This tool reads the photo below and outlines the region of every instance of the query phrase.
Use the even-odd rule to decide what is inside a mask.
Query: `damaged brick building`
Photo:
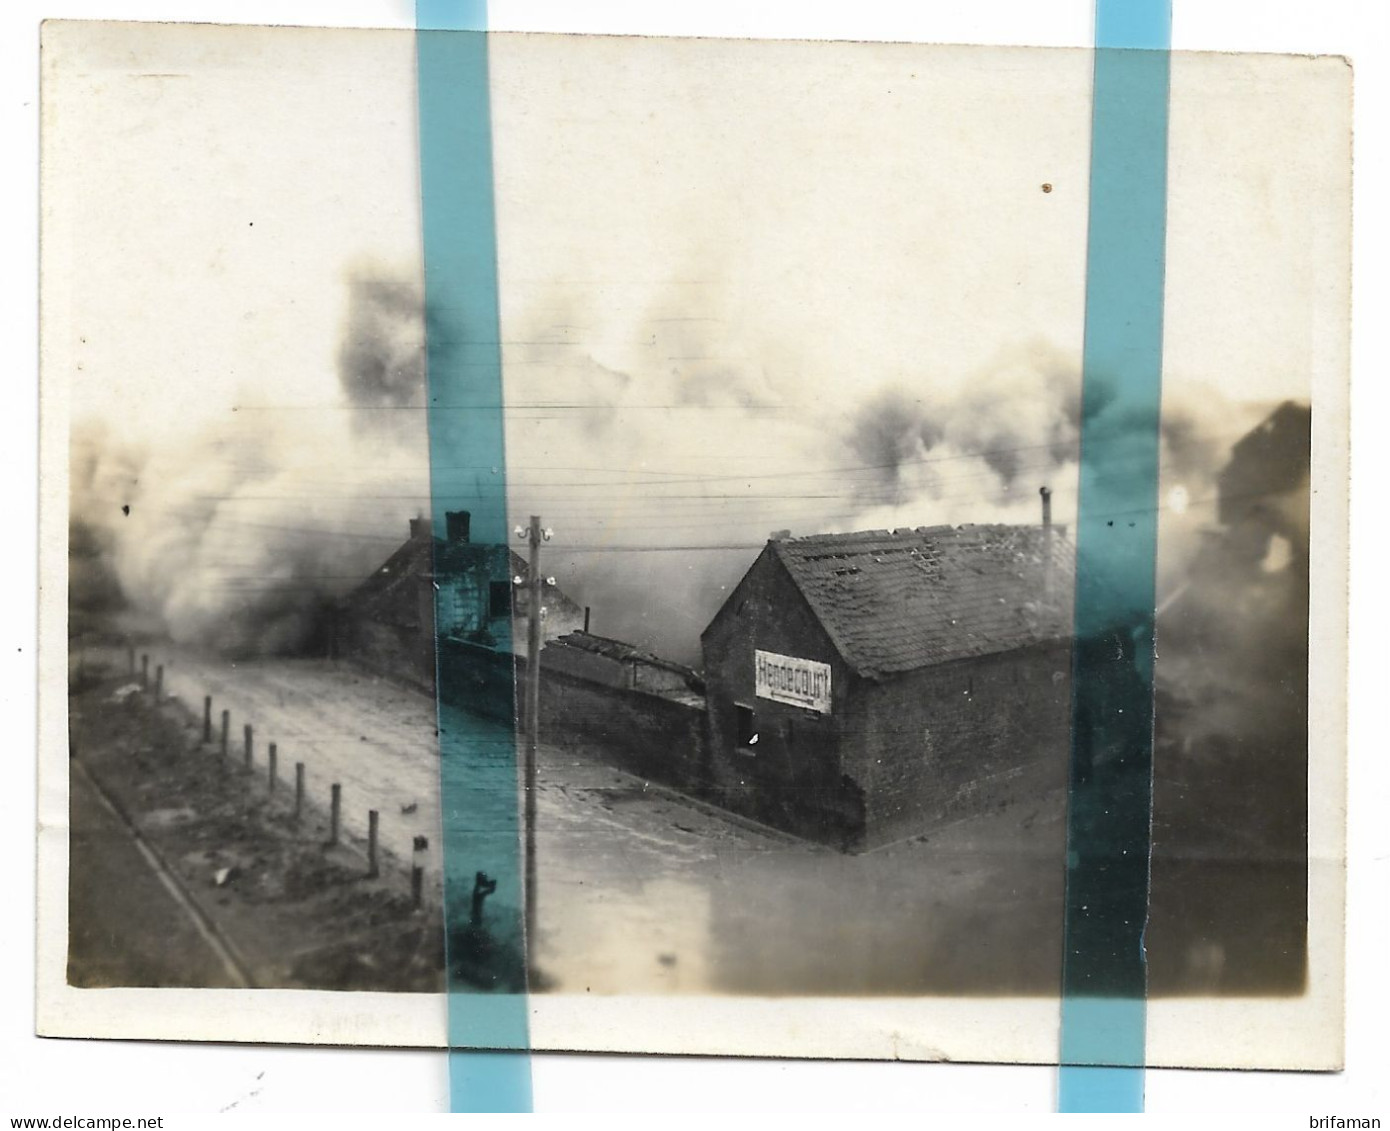
[[[1072,556],[1060,529],[982,524],[781,538],[770,541],[702,635],[709,716],[708,786],[720,804],[801,835],[852,849],[886,844],[941,822],[1065,786],[1068,750]]]
[[[441,637],[508,652],[525,651],[530,598],[524,583],[530,574],[526,561],[506,546],[471,542],[469,512],[447,513],[445,539],[434,539],[430,519],[411,519],[408,540],[341,602],[334,619],[333,653],[369,669],[434,693],[436,673],[436,638]],[[581,627],[583,611],[560,590],[550,588],[543,611],[542,639],[549,640]]]

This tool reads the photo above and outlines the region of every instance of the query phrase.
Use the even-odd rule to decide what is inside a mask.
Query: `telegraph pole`
[[[536,926],[537,872],[536,855],[536,800],[539,729],[540,655],[542,648],[542,632],[541,615],[544,583],[541,572],[540,544],[549,533],[542,529],[540,516],[532,515],[527,533],[530,552],[527,577],[528,605],[527,682],[525,727],[527,734],[523,769],[524,785],[524,914],[528,956],[528,969],[533,958]]]

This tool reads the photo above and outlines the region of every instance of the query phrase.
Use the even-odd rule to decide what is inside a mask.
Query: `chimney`
[[[470,511],[446,511],[446,535],[448,543],[468,543],[470,539]]]
[[[429,518],[417,517],[411,519],[409,523],[411,541],[427,539],[430,537],[432,524]]]
[[[1039,488],[1042,506],[1043,556],[1043,573],[1044,603],[1051,604],[1053,600],[1053,541],[1054,537],[1052,520],[1051,491],[1049,487],[1044,486]]]

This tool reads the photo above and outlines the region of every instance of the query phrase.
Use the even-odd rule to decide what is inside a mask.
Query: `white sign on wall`
[[[755,695],[759,697],[814,710],[826,714],[831,713],[831,669],[828,664],[755,649]]]

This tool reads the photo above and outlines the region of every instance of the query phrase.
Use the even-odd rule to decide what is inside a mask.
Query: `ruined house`
[[[528,563],[507,546],[471,542],[468,511],[447,513],[445,539],[434,538],[430,519],[411,519],[409,539],[340,603],[335,615],[334,654],[377,672],[434,692],[436,675],[436,639],[445,639],[505,653],[525,653],[529,618]],[[583,622],[583,611],[556,586],[548,586],[541,613],[543,641],[577,630]]]

